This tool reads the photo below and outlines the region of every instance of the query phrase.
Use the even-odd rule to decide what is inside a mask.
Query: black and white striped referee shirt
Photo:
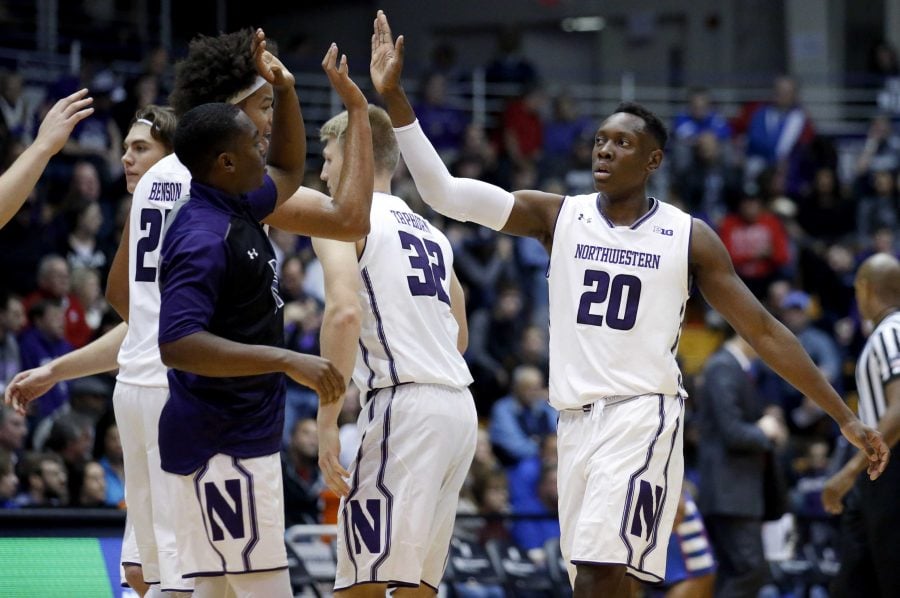
[[[869,337],[859,357],[856,368],[856,379],[859,397],[859,417],[864,424],[875,427],[887,408],[884,389],[890,381],[900,376],[900,311],[893,311],[881,321]]]

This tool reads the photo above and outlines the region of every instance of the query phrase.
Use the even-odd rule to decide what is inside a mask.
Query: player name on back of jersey
[[[405,212],[394,210],[390,210],[391,213],[400,224],[411,226],[421,231],[429,232],[430,230],[428,223],[423,217],[411,212]]]
[[[178,182],[171,182],[157,181],[152,184],[148,199],[150,201],[174,202],[181,198],[182,183]]]
[[[574,257],[578,259],[645,268],[658,270],[661,256],[657,254],[624,249],[620,249],[579,243],[576,247]]]

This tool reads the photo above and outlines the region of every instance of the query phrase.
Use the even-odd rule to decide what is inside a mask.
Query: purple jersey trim
[[[183,578],[210,577],[217,577],[225,575],[238,575],[254,573],[260,573],[278,571],[288,569],[288,565],[287,565],[268,568],[241,571],[229,571],[225,570],[217,572],[213,571],[198,572],[182,575]]]
[[[200,509],[205,533],[209,544],[212,549],[220,558],[223,571],[226,567],[226,561],[223,554],[215,547],[209,532],[210,527],[206,515],[206,511],[203,507],[203,502],[201,497],[200,482],[201,477],[209,470],[209,463],[207,462],[198,470],[194,476],[194,486],[196,495]],[[187,577],[187,575],[182,575],[182,577]]]
[[[575,565],[598,566],[624,566],[626,569],[625,574],[644,582],[655,583],[660,583],[664,580],[657,575],[643,570],[638,569],[626,563],[616,562],[608,562],[577,560],[572,560],[571,563]]]
[[[376,480],[376,487],[385,496],[386,504],[385,548],[383,553],[373,564],[371,568],[372,581],[377,580],[377,572],[380,567],[389,556],[391,549],[392,521],[393,511],[393,495],[384,483],[384,479],[389,455],[389,444],[391,412],[394,397],[397,389],[393,387],[384,414],[383,434],[381,452],[381,463]]]
[[[647,213],[640,217],[636,222],[631,225],[630,229],[635,230],[648,220],[658,211],[659,207],[659,202],[655,197],[650,197],[651,206]]]
[[[620,530],[620,537],[626,547],[628,556],[627,563],[631,563],[633,555],[633,549],[627,535],[626,529],[630,519],[632,500],[634,492],[635,482],[639,476],[647,470],[651,461],[656,442],[659,438],[663,431],[665,422],[664,401],[662,395],[658,395],[659,405],[659,413],[660,423],[655,435],[648,446],[646,458],[644,464],[639,468],[630,476],[628,486],[625,503],[625,507],[621,521]]]
[[[232,457],[232,463],[235,469],[244,476],[248,484],[248,491],[249,513],[251,528],[251,538],[242,552],[242,558],[245,569],[251,570],[250,558],[250,554],[259,541],[259,534],[256,511],[253,477],[252,473],[241,465],[237,457]]]
[[[383,347],[388,361],[391,378],[394,384],[399,384],[399,378],[396,369],[395,360],[388,344],[383,326],[383,322],[369,274],[365,267],[362,271],[362,276],[372,307],[373,314],[376,320],[378,336]]]
[[[675,425],[675,429],[673,433],[669,451],[664,468],[663,487],[663,494],[660,506],[660,511],[657,515],[653,530],[651,543],[647,546],[641,556],[638,566],[643,568],[646,557],[656,548],[659,528],[662,518],[662,514],[664,510],[668,493],[668,468],[671,461],[671,457],[674,451],[674,446],[679,433],[681,416],[680,414],[676,419]],[[683,408],[683,404],[679,403]],[[661,401],[663,396],[660,396]]]

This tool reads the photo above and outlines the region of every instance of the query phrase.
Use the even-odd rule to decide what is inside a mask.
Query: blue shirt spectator
[[[558,413],[547,401],[547,392],[542,372],[533,366],[519,366],[512,373],[512,394],[499,399],[491,409],[490,438],[495,451],[502,462],[508,465],[515,465],[523,459],[538,455],[541,441],[544,436],[555,433]]]

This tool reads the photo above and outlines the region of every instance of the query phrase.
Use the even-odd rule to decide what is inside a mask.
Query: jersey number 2
[[[436,297],[441,301],[449,305],[450,301],[443,284],[447,275],[443,256],[440,246],[432,240],[420,238],[405,231],[399,231],[400,242],[404,249],[412,249],[415,254],[409,256],[410,265],[415,269],[421,272],[421,279],[418,274],[407,278],[410,291],[413,296],[427,296]],[[431,262],[430,256],[434,258],[436,262]]]
[[[577,323],[598,326],[602,326],[604,322],[604,316],[591,313],[591,307],[595,304],[606,303],[606,326],[618,330],[630,330],[635,324],[641,289],[641,280],[633,275],[621,274],[610,279],[609,274],[603,271],[589,269],[585,271],[583,284],[591,288],[583,293],[580,300],[577,318]],[[625,304],[623,314],[622,310],[623,296]]]
[[[143,208],[140,214],[140,231],[147,231],[147,235],[138,240],[136,248],[135,280],[139,282],[156,282],[157,266],[144,266],[145,255],[156,250],[160,243],[163,221],[163,215],[160,210],[152,208]]]

